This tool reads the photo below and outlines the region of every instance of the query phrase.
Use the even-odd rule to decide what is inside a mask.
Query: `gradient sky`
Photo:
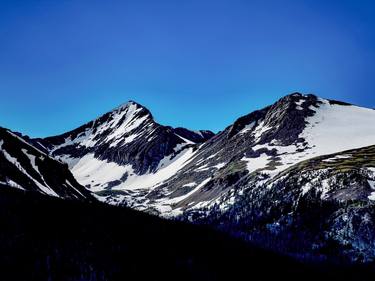
[[[76,127],[129,100],[134,100],[149,108],[158,122],[168,125],[200,129],[221,130],[240,116],[274,102],[278,98],[291,92],[298,91],[350,102],[369,107],[375,107],[375,6],[372,1],[355,0],[351,1],[291,1],[287,0],[271,1],[230,0],[224,1],[184,0],[84,1],[72,1],[0,0],[0,125],[34,136],[54,135]]]

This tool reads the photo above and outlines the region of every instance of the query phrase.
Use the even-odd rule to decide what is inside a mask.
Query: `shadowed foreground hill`
[[[167,221],[131,210],[94,203],[87,203],[67,201],[31,193],[26,193],[0,186],[0,280],[50,280],[54,281],[71,280],[193,280],[276,280],[302,280],[313,280],[319,278],[338,278],[342,280],[364,280],[374,274],[366,268],[346,268],[306,266],[284,257],[251,247],[239,241],[207,228]]]

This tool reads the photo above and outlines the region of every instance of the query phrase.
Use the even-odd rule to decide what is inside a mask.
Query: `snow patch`
[[[272,129],[272,127],[264,125],[264,121],[262,121],[256,128],[254,132],[254,136],[256,140],[257,142],[263,134],[264,133]]]
[[[220,163],[214,166],[213,167],[219,170],[220,169],[227,165],[227,163],[225,162],[221,163]]]
[[[375,201],[375,192],[372,192],[368,197],[369,200]]]
[[[197,183],[195,182],[190,182],[192,183],[184,184],[183,187],[193,187],[197,185]]]
[[[338,155],[334,157],[322,160],[324,162],[328,162],[328,163],[332,162],[336,162],[336,160],[345,159],[349,159],[353,156],[348,154],[346,155]]]
[[[256,123],[254,120],[253,122],[252,122],[244,127],[240,132],[239,134],[245,134],[246,132],[250,131],[255,127]]]
[[[368,180],[368,182],[372,190],[375,190],[375,181],[371,180]]]
[[[173,176],[193,159],[194,153],[192,147],[184,150],[174,157],[170,156],[164,158],[159,164],[157,171],[153,173],[152,172],[142,175],[137,175],[135,174],[131,165],[121,166],[115,163],[96,159],[92,153],[85,156],[72,168],[72,172],[80,184],[87,186],[89,185],[91,190],[95,192],[101,191],[108,186],[109,182],[121,181],[124,175],[127,174],[127,179],[111,188],[114,190],[123,190],[146,189],[154,188]]]
[[[38,174],[41,174],[36,164],[35,159],[36,161],[36,156],[33,155],[28,153],[29,152],[25,149],[22,149],[22,152],[28,157],[33,168]]]
[[[315,146],[310,149],[311,154],[315,156],[336,153],[347,150],[357,148],[373,145],[375,142],[375,126],[373,126],[375,119],[375,111],[371,109],[363,108],[355,106],[346,106],[331,104],[326,100],[320,100],[322,103],[319,108],[315,109],[316,113],[311,117],[307,118],[308,125],[300,136],[310,144]]]
[[[269,162],[269,156],[266,154],[264,153],[259,156],[260,157],[252,158],[243,157],[241,160],[247,162],[247,170],[251,173],[259,169],[265,168]]]

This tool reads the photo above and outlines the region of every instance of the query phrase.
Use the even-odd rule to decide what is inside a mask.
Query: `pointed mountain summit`
[[[300,93],[293,93],[282,98],[272,105],[260,110],[251,113],[238,119],[231,127],[229,134],[229,138],[240,132],[243,133],[252,130],[253,127],[262,127],[262,133],[266,133],[262,137],[262,142],[266,142],[277,134],[278,136],[285,144],[293,142],[303,128],[304,124],[304,119],[315,114],[311,107],[317,107],[322,102],[314,95],[304,95]]]
[[[351,149],[359,148],[375,144],[375,129],[372,125],[375,120],[375,114],[374,110],[320,98],[314,95],[306,95],[295,93],[284,97],[272,105],[253,112],[240,118],[222,132],[207,141],[196,150],[187,163],[175,175],[156,187],[143,198],[148,202],[148,208],[159,209],[161,213],[169,215],[178,215],[190,209],[199,209],[203,206],[210,208],[222,204],[222,209],[227,206],[231,191],[238,190],[239,185],[252,182],[254,177],[261,175],[259,182],[275,179],[278,175],[301,162],[318,156],[332,154]]]
[[[148,109],[133,101],[129,102],[74,130],[58,136],[31,140],[33,144],[47,152],[52,156],[67,163],[78,180],[91,190],[100,191],[121,185],[125,182],[132,182],[139,176],[155,173],[163,167],[189,150],[196,144],[201,143],[215,135],[209,131],[193,131],[183,128],[175,128],[161,125],[155,122],[152,115]]]
[[[174,128],[156,123],[148,109],[131,101],[76,129],[59,136],[27,140],[41,151],[62,162],[66,162],[79,183],[95,194],[98,199],[109,204],[123,205],[146,212],[214,226],[266,248],[277,249],[284,254],[315,260],[343,258],[347,261],[375,261],[374,233],[375,219],[375,110],[322,98],[309,94],[293,93],[282,98],[271,105],[241,117],[221,132],[215,135],[208,131],[193,131],[182,128]]]
[[[260,173],[267,179],[271,179],[298,162],[317,156],[370,145],[374,143],[375,131],[371,125],[375,118],[375,111],[350,105],[346,103],[323,99],[311,94],[293,93],[282,98],[273,104],[240,118],[222,132],[214,136],[210,131],[192,131],[182,128],[174,128],[157,124],[148,110],[144,107],[133,101],[127,103],[77,129],[59,136],[33,141],[46,149],[54,157],[68,163],[71,170],[80,183],[99,195],[102,200],[115,204],[124,204],[138,208],[160,212],[165,215],[171,215],[198,206],[203,199],[206,203],[215,202],[249,175]]]

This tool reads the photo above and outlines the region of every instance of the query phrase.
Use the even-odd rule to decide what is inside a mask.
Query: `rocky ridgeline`
[[[374,210],[375,194],[375,157],[374,153],[375,137],[375,111],[341,102],[323,99],[316,96],[295,93],[282,98],[274,104],[244,116],[216,135],[208,131],[193,131],[181,128],[173,128],[156,123],[148,110],[135,102],[130,102],[75,130],[62,135],[43,139],[25,139],[39,149],[62,162],[66,162],[76,179],[102,201],[114,205],[121,205],[170,218],[174,218],[199,224],[208,224],[267,248],[307,260],[327,260],[358,262],[372,262],[375,258]]]

